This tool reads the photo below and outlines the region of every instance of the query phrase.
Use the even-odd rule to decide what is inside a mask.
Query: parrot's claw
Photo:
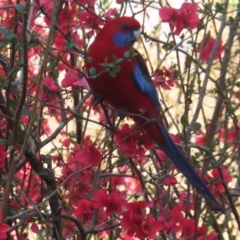
[[[104,96],[102,95],[95,95],[94,97],[93,104],[94,108],[99,104],[103,102],[104,100]]]
[[[126,108],[122,108],[117,110],[117,114],[122,121],[126,116],[127,114],[127,112]]]

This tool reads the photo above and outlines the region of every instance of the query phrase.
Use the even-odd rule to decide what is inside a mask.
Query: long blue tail
[[[174,142],[171,138],[168,132],[164,126],[160,123],[158,123],[159,128],[162,136],[162,143],[160,143],[155,140],[156,143],[159,148],[164,151],[167,155],[193,186],[197,191],[200,194],[204,197],[206,201],[212,209],[216,212],[220,211],[220,212],[224,213],[224,210],[216,200],[207,187],[200,178],[193,167],[189,162],[182,152]]]

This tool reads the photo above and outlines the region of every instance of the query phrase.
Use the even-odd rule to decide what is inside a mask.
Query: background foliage
[[[240,74],[239,69],[239,19],[240,6],[237,1],[201,1],[184,6],[183,1],[144,1],[52,0],[13,1],[1,0],[0,5],[0,145],[1,220],[0,229],[0,239],[200,239],[238,239],[240,226],[239,209],[239,170],[240,166],[239,121]],[[122,15],[133,16],[139,20],[142,26],[142,40],[135,45],[145,58],[157,89],[170,126],[170,131],[175,141],[184,148],[190,160],[198,170],[214,195],[225,210],[225,214],[213,213],[161,151],[153,147],[146,134],[137,132],[132,122],[128,118],[121,122],[112,109],[105,104],[92,109],[91,96],[84,69],[84,60],[88,45],[105,22]]]

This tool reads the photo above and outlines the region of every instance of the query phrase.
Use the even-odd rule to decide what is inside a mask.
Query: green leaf
[[[0,34],[1,32],[4,36],[5,37],[8,33],[9,32],[5,29],[0,27]]]
[[[163,44],[162,47],[165,51],[168,51],[172,49],[170,48],[172,48],[170,44]]]
[[[32,47],[33,48],[41,45],[40,44],[40,43],[36,41],[32,40],[30,41],[28,46],[30,47],[28,48]]]
[[[115,73],[118,73],[121,69],[122,68],[118,65],[117,65],[111,70]]]
[[[5,146],[9,144],[9,140],[0,138],[0,144]]]
[[[11,87],[16,89],[17,88],[20,86],[22,86],[22,83],[18,81],[14,81],[12,82],[11,83]]]
[[[77,132],[72,131],[70,132],[68,132],[67,135],[68,137],[73,138],[77,138],[79,136],[75,133]]]
[[[17,4],[15,7],[15,9],[19,12],[23,13],[27,13],[27,11],[23,5],[21,4]]]
[[[182,127],[186,127],[187,123],[187,119],[188,120],[186,115],[182,115],[180,120],[182,125],[184,126]]]
[[[109,63],[106,65],[110,68],[112,68],[116,65],[113,63]]]
[[[116,74],[114,72],[110,71],[109,70],[109,75],[113,78],[117,77],[116,76]]]
[[[228,109],[228,111],[231,116],[232,113],[233,115],[236,110],[236,108],[232,106],[231,105]]]
[[[51,148],[53,149],[50,149],[49,153],[54,153],[56,150],[56,148]]]
[[[45,163],[50,164],[51,162],[51,158],[47,155],[41,154],[41,159],[43,163]]]
[[[115,66],[117,59],[115,55],[112,55],[112,59]]]
[[[139,109],[139,110],[141,114],[145,114],[146,113],[146,109],[142,108]]]
[[[196,122],[193,127],[193,130],[196,132],[201,129],[201,124],[198,122]]]
[[[0,50],[3,49],[6,44],[6,42],[0,42]]]
[[[10,33],[6,35],[5,38],[8,39],[12,39],[16,38],[16,35],[14,33]]]
[[[7,78],[1,75],[0,76],[0,84],[6,86],[8,86],[6,85],[10,82],[5,79]]]
[[[117,59],[116,63],[118,63],[124,60],[122,59],[124,58],[120,58],[118,59]]]
[[[93,67],[92,66],[89,70],[90,75],[92,76],[96,75],[96,69]]]
[[[119,160],[117,161],[117,165],[118,167],[123,166],[127,164],[129,162],[127,157],[123,156],[120,156]]]
[[[124,56],[125,58],[129,58],[130,57],[130,53],[131,52],[128,51],[124,52]]]
[[[8,31],[5,29],[0,27],[0,33],[4,35],[4,39],[9,40],[10,40],[17,37],[15,33]],[[3,45],[7,44],[5,42],[1,42],[0,49]]]
[[[77,122],[82,122],[83,118],[81,114],[74,114],[74,116]]]
[[[212,153],[214,148],[216,145],[216,140],[214,139],[212,139],[209,144],[209,149],[210,153]],[[211,159],[211,161],[212,161],[212,160]]]
[[[105,143],[106,147],[110,149],[112,148],[112,141],[108,139],[105,141]]]
[[[14,109],[18,106],[19,101],[15,99],[9,99],[9,106]]]
[[[225,4],[223,3],[216,3],[215,8],[217,13],[218,12],[223,13],[226,9],[225,8]]]
[[[45,170],[41,171],[37,174],[40,176],[48,176],[48,172]]]
[[[130,50],[130,56],[133,57],[137,56],[138,54],[134,48],[133,48],[131,49]]]
[[[23,109],[22,110],[21,115],[24,115],[31,116],[31,111],[28,110],[30,109],[25,108]]]
[[[17,141],[19,144],[23,144],[24,140],[26,136],[27,130],[22,130],[22,131],[18,133]]]
[[[193,47],[196,45],[195,41],[190,41],[192,40],[185,42]]]
[[[192,57],[188,55],[186,58],[185,62],[185,66],[188,68],[190,65],[192,61]]]
[[[179,74],[179,71],[178,70],[174,70],[174,74],[173,77],[174,79],[178,78]]]
[[[73,40],[67,44],[67,48],[70,49],[75,47],[76,45],[76,41]]]
[[[92,61],[92,57],[86,57],[85,61],[89,63],[93,62]]]
[[[108,63],[105,62],[103,63],[98,64],[104,68],[104,69],[108,68]]]

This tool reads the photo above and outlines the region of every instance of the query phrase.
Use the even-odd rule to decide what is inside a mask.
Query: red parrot
[[[184,154],[177,146],[171,138],[164,124],[164,119],[157,92],[152,83],[151,78],[143,57],[133,48],[133,44],[140,36],[140,23],[132,17],[119,17],[119,18],[109,21],[98,33],[94,41],[88,49],[85,64],[89,83],[97,99],[97,103],[104,100],[120,112],[123,112],[134,120],[137,125],[142,126],[151,137],[159,148],[167,154],[167,155],[193,186],[206,200],[210,207],[215,211],[219,211],[223,212],[222,208],[212,195],[207,187],[200,178]]]

